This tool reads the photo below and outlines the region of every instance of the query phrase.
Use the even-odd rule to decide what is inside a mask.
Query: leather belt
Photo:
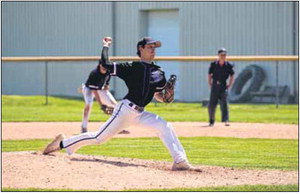
[[[127,104],[134,109],[140,112],[143,112],[144,110],[144,108],[136,105],[132,103]]]

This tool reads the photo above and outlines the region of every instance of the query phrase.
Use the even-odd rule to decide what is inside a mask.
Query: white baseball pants
[[[115,107],[117,103],[115,99],[112,95],[109,90],[97,90],[97,91],[99,94],[101,100],[103,104],[104,104],[111,107]],[[90,105],[90,107],[92,107],[95,95],[94,94],[91,89],[90,89],[83,84],[82,87],[82,91],[84,98],[85,103],[86,105]],[[86,128],[87,128],[89,117],[91,110],[91,108],[87,114],[86,116],[84,113],[83,117],[81,127]]]
[[[114,108],[117,103],[115,99],[112,95],[109,90],[97,90],[98,94],[99,93],[102,103],[106,105]],[[82,87],[82,91],[84,98],[85,104],[93,105],[94,97],[95,97],[91,89],[90,89],[83,84]]]
[[[174,130],[171,124],[167,122],[157,115],[146,111],[140,112],[136,110],[129,106],[130,100],[123,100],[118,104],[114,110],[113,114],[108,121],[103,124],[98,131],[85,133],[63,140],[63,146],[70,155],[83,146],[103,143],[111,138],[123,129],[135,125],[145,128],[151,129],[157,131],[159,137],[167,148],[173,159],[177,163],[187,159],[185,151],[176,135]]]

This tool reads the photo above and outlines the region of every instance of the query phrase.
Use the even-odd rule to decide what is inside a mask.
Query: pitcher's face
[[[143,58],[149,60],[153,61],[152,60],[154,59],[156,52],[155,53],[155,48],[156,48],[154,43],[152,44],[148,44],[143,47],[145,48],[141,47],[140,46],[141,58]]]

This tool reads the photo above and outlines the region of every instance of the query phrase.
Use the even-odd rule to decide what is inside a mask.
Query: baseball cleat
[[[48,144],[46,148],[44,149],[43,154],[46,155],[53,152],[61,150],[60,146],[60,142],[64,139],[64,137],[61,133],[60,135],[56,136],[54,140],[49,144]]]
[[[229,121],[225,121],[225,126],[230,126],[230,125]]]
[[[181,161],[183,162],[175,163],[175,161],[172,167],[172,171],[193,171],[202,172],[202,170],[194,167],[188,162],[186,161]]]
[[[87,128],[83,128],[82,126],[81,133],[85,133],[88,132]]]
[[[214,120],[210,119],[209,124],[210,127],[213,127],[214,125],[215,120],[214,122]]]

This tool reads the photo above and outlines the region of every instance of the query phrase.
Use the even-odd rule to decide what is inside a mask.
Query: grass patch
[[[52,121],[56,122],[71,121],[81,121],[83,108],[84,104],[83,100],[54,97],[49,97],[49,104],[45,106],[45,98],[42,96],[20,96],[2,95],[2,120],[5,122],[33,122],[37,121],[44,122]],[[275,123],[298,124],[298,105],[280,105],[280,109],[276,109],[275,105],[231,104],[230,107],[230,117],[231,121],[236,122],[265,123]],[[169,121],[203,121],[207,122],[208,120],[207,108],[203,107],[200,103],[174,103],[168,104],[156,103],[150,103],[146,110],[157,114]],[[93,108],[90,121],[106,121],[109,117],[101,112],[96,102],[95,101]],[[218,106],[216,116],[217,121],[220,121],[220,111]]]
[[[181,137],[180,139],[185,149],[191,163],[197,164],[243,168],[252,169],[269,169],[292,170],[298,170],[298,140],[276,139],[246,139],[234,138],[212,137]],[[80,149],[77,153],[83,154],[108,156],[156,160],[171,161],[171,158],[166,149],[158,138],[116,138],[102,145],[87,146]],[[42,150],[50,140],[2,140],[2,151],[5,152],[19,151]]]
[[[190,188],[182,188],[164,189],[154,189],[144,190],[147,191],[299,191],[298,185],[243,185],[239,186],[230,186],[214,187],[210,187]],[[142,190],[128,190],[131,191],[144,191]]]
[[[298,185],[242,185],[240,186],[236,186],[210,187],[190,188],[182,188],[162,189],[155,189],[135,190],[124,190],[127,191],[295,191],[299,191]],[[2,191],[103,191],[101,190],[83,190],[63,189],[50,189],[30,188],[20,188],[22,189],[16,188],[2,188]]]

